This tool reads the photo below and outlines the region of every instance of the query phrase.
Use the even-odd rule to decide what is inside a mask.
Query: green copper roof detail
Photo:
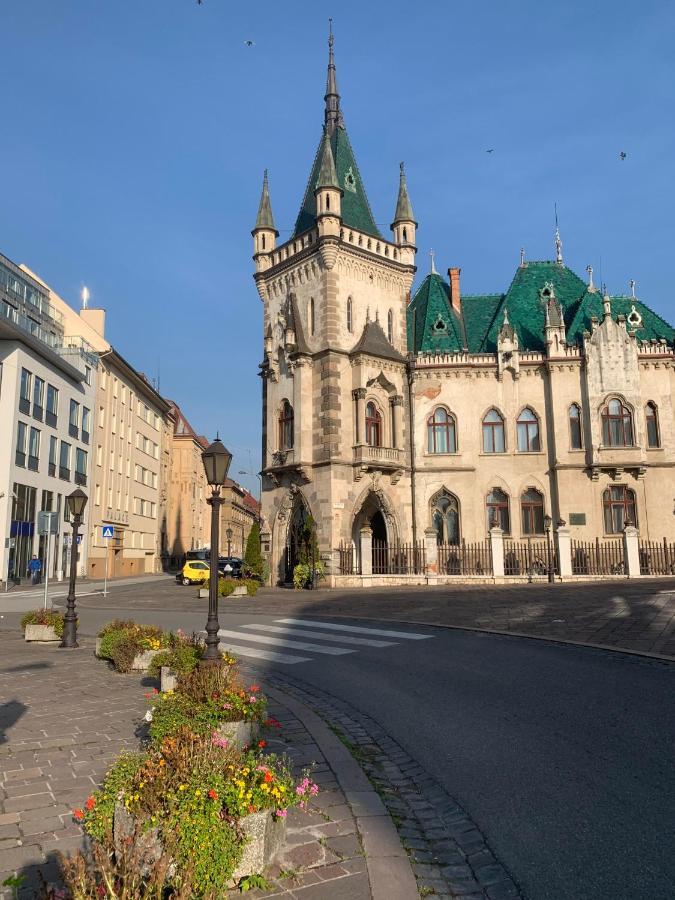
[[[326,132],[324,135],[320,164],[319,174],[315,189],[330,187],[340,189],[329,137]]]
[[[405,221],[410,222],[415,222],[413,210],[408,193],[407,184],[403,161],[400,164],[400,176],[399,189],[395,214],[393,225],[399,222]]]
[[[338,185],[344,192],[341,204],[341,215],[345,227],[355,229],[378,238],[382,237],[375,223],[346,130],[342,125],[336,125],[331,134],[328,135],[336,172]],[[316,218],[316,200],[314,192],[320,177],[322,152],[324,141],[323,135],[317,151],[299,214],[295,224],[293,237],[315,226]]]
[[[635,334],[638,340],[645,341],[665,339],[670,343],[675,342],[675,329],[639,299],[631,296],[610,296],[611,315],[615,320],[620,315],[625,315],[627,329]],[[590,332],[592,328],[591,318],[595,317],[601,322],[604,314],[603,305],[603,297],[600,291],[590,292],[586,291],[567,330],[567,343],[582,343],[584,330]]]
[[[254,230],[261,229],[270,229],[276,231],[271,205],[269,191],[268,172],[265,168],[263,183],[262,192]]]
[[[415,294],[407,309],[408,347],[411,352],[441,353],[460,352],[463,348],[462,326],[451,306],[449,285],[435,272],[427,275]]]

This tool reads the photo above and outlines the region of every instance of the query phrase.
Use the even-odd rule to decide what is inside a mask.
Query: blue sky
[[[550,2],[546,0],[355,3],[255,2],[168,0],[0,0],[2,43],[0,62],[4,124],[0,146],[1,193],[0,250],[17,262],[26,262],[74,304],[84,283],[107,312],[108,338],[136,367],[161,380],[161,392],[179,402],[196,428],[212,438],[217,428],[235,454],[232,472],[259,463],[261,323],[262,307],[252,279],[251,237],[264,166],[270,169],[272,203],[282,241],[294,223],[321,131],[328,15],[334,16],[338,78],[346,122],[377,222],[388,228],[395,205],[399,159],[406,160],[410,192],[418,222],[419,278],[428,271],[428,249],[435,247],[438,270],[461,265],[463,293],[506,290],[524,246],[530,260],[553,257],[553,206],[557,202],[566,262],[581,275],[589,262],[613,293],[628,293],[628,279],[636,278],[638,295],[672,323],[675,318],[670,260],[675,236],[673,205],[675,145],[675,5],[667,2]]]

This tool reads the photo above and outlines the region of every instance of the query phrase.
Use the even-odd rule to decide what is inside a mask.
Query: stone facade
[[[374,224],[340,113],[331,45],[324,131],[294,235],[278,245],[266,173],[254,236],[255,282],[264,305],[263,414],[263,545],[269,556],[272,580],[288,581],[299,553],[299,535],[309,515],[314,521],[321,554],[335,575],[336,547],[354,545],[356,568],[370,569],[370,560],[359,559],[362,539],[381,544],[487,542],[491,527],[500,526],[507,540],[529,540],[543,535],[545,520],[569,540],[621,539],[625,523],[637,526],[642,539],[674,539],[675,441],[672,400],[675,383],[674,330],[634,296],[611,298],[584,282],[563,264],[560,235],[556,234],[556,261],[522,262],[506,294],[461,298],[459,267],[449,268],[447,283],[434,269],[410,299],[415,269],[416,227],[402,166],[391,241],[382,237]]]

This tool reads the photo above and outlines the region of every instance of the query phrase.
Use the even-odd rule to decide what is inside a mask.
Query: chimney
[[[456,314],[460,317],[461,313],[460,276],[461,270],[459,267],[452,267],[448,269],[448,274],[450,282],[450,296],[452,307]]]

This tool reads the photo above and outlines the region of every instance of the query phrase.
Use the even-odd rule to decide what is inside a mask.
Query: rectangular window
[[[58,404],[58,397],[59,393],[57,388],[48,383],[46,395],[46,413],[45,420],[48,425],[55,428],[57,424]]]
[[[76,448],[75,469],[75,483],[79,485],[86,485],[87,481],[86,475],[87,467],[87,453],[83,448]]]
[[[95,487],[95,505],[100,506],[101,492],[101,488],[100,484],[96,484]]]
[[[17,438],[15,460],[16,466],[25,467],[26,463],[26,443],[27,427],[25,423],[19,421],[17,424]]]
[[[34,471],[38,471],[39,463],[40,431],[34,427],[30,427],[29,444],[28,468]]]
[[[105,410],[103,406],[99,406],[99,412],[98,421],[99,427],[103,428],[104,426],[105,414]]]
[[[77,438],[79,435],[79,427],[80,407],[78,402],[72,399],[70,402],[69,425],[69,436]]]
[[[60,448],[59,471],[59,477],[64,480],[70,480],[70,457],[71,445],[65,441],[61,441]]]
[[[85,366],[85,381],[87,385],[91,385],[91,368],[87,366]]]
[[[89,443],[90,429],[91,413],[89,409],[83,406],[82,413],[82,433],[81,438],[84,443]]]
[[[43,417],[44,389],[45,384],[44,380],[36,376],[34,380],[33,393],[33,416],[41,421]]]
[[[20,392],[20,398],[19,407],[21,412],[28,414],[30,411],[30,402],[32,378],[32,374],[23,367],[21,371]]]
[[[57,451],[58,439],[54,436],[50,436],[49,451],[49,459],[48,472],[49,476],[53,477],[56,475]]]

